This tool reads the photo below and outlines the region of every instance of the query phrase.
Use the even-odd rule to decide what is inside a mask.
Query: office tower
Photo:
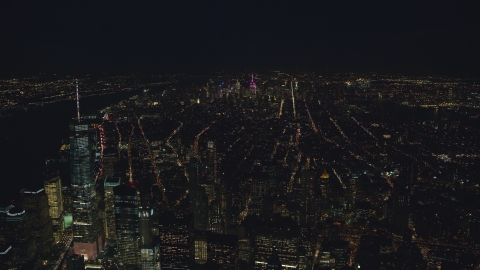
[[[187,172],[189,177],[189,186],[190,190],[194,189],[195,187],[199,185],[200,167],[200,163],[198,159],[194,157],[193,157],[191,158],[190,159],[189,164],[187,168]]]
[[[191,256],[193,252],[193,222],[191,213],[189,211],[181,210],[177,210],[175,211],[170,211],[164,212],[160,218],[160,242],[161,264],[163,269],[191,269],[193,257]]]
[[[159,245],[153,241],[152,226],[153,224],[152,219],[153,213],[153,209],[144,208],[139,211],[140,242],[140,250],[141,270],[160,270],[161,267],[160,262],[160,252]]]
[[[208,258],[207,247],[207,237],[206,232],[199,232],[195,234],[194,239],[194,256],[195,264],[200,265],[202,265],[206,263]]]
[[[106,177],[104,181],[104,188],[105,200],[104,198],[105,206],[105,218],[104,227],[106,238],[109,240],[116,240],[115,212],[114,203],[114,195],[113,188],[120,185],[121,179],[118,177]]]
[[[137,192],[134,186],[129,184],[123,184],[113,188],[114,196],[115,218],[117,244],[119,260],[125,264],[129,269],[138,267],[140,264],[140,249],[139,212]]]
[[[215,143],[213,141],[209,141],[207,144],[207,152],[206,163],[208,171],[208,183],[211,184],[213,183],[218,184],[217,177],[217,156]]]
[[[304,210],[305,215],[303,219],[307,225],[314,225],[317,220],[318,220],[319,216],[319,195],[318,189],[315,188],[315,171],[311,169],[303,171],[301,176],[302,192],[302,197],[304,201],[305,211]]]
[[[189,208],[193,215],[194,225],[194,229],[200,231],[204,231],[208,230],[208,199],[206,193],[205,188],[199,185],[199,170],[200,164],[196,158],[191,158],[187,169],[189,177]]]
[[[219,201],[215,200],[211,202],[211,203],[208,207],[208,217],[209,231],[219,234],[224,234],[225,232],[224,220],[221,214],[221,209]]]
[[[190,201],[190,210],[193,214],[194,224],[194,229],[198,231],[207,231],[209,227],[208,218],[208,199],[204,188],[200,186],[196,186],[192,191],[191,189],[189,193]]]
[[[251,241],[247,238],[243,239],[240,239],[237,244],[237,259],[236,265],[239,266],[243,265],[245,266],[250,265],[252,258],[252,250]]]
[[[341,269],[343,267],[348,266],[349,262],[350,245],[349,241],[331,240],[324,240],[322,243],[322,251],[327,252],[330,254],[330,259],[334,259],[335,268],[337,269]]]
[[[49,209],[47,196],[43,187],[39,189],[25,189],[21,191],[22,201],[24,210],[30,214],[32,225],[33,233],[35,240],[37,250],[40,255],[44,256],[48,254],[53,243],[53,233],[52,222],[49,215]]]
[[[324,171],[321,176],[320,179],[320,184],[321,192],[322,202],[325,203],[328,201],[329,197],[329,175],[326,170],[325,168]]]
[[[10,257],[15,267],[28,267],[32,262],[35,257],[36,253],[35,239],[33,235],[32,226],[32,220],[30,214],[21,207],[17,206],[9,205],[5,207],[0,207],[0,241],[9,243],[11,244]]]
[[[255,83],[254,80],[254,75],[252,72],[252,76],[250,84],[250,88],[253,89],[254,89],[254,93],[256,94],[256,88],[257,88]]]
[[[62,188],[60,176],[56,173],[52,173],[47,175],[46,180],[44,184],[45,192],[47,196],[49,210],[49,215],[52,221],[54,242],[57,243],[61,240],[65,226],[64,225],[63,199],[62,194]]]
[[[217,234],[207,233],[207,260],[216,264],[222,266],[222,269],[234,269],[235,265],[236,255],[236,246],[238,242],[238,235]]]
[[[255,248],[254,259],[255,264],[254,269],[265,269],[265,265],[269,264],[274,248],[277,253],[282,266],[286,268],[296,268],[299,262],[298,250],[299,244],[299,237],[298,232],[292,231],[285,228],[277,228],[274,230],[270,228],[264,228],[258,231],[254,238],[254,244]]]
[[[73,248],[75,254],[81,254],[85,256],[86,260],[94,260],[102,249],[101,226],[98,214],[97,202],[93,168],[94,159],[92,137],[91,131],[88,124],[80,118],[80,113],[78,95],[78,79],[76,83],[77,105],[77,119],[70,124],[70,152],[70,168],[72,188],[72,202],[73,228],[74,244]]]
[[[85,268],[85,261],[84,256],[83,256],[76,254],[71,254],[73,255],[68,256],[66,260],[66,269],[69,270],[84,270]]]

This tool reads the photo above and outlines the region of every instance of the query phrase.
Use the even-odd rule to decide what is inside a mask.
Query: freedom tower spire
[[[80,114],[79,97],[79,93],[78,78],[76,80],[76,98],[77,114],[77,120],[79,124],[80,122]]]
[[[73,236],[73,253],[83,255],[86,261],[95,261],[103,248],[103,240],[101,230],[101,221],[98,214],[97,191],[96,192],[94,165],[95,157],[94,127],[88,119],[81,119],[79,101],[79,84],[77,78],[75,83],[76,93],[76,97],[77,117],[70,124],[70,168],[71,180],[72,202],[72,212],[73,222],[72,226]]]

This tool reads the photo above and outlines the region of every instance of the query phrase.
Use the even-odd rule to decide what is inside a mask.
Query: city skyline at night
[[[480,49],[480,25],[475,1],[252,1],[99,1],[95,2],[18,0],[0,4],[0,159],[0,270],[182,270],[193,269],[258,270],[392,270],[397,269],[480,270]]]
[[[38,94],[49,93],[48,104],[33,95],[26,106],[21,96],[11,95],[16,101],[6,107],[5,125],[13,123],[20,116],[65,103],[71,106],[69,141],[57,135],[51,146],[61,150],[47,158],[44,178],[21,182],[20,196],[8,195],[2,206],[2,231],[16,227],[22,239],[2,238],[3,245],[13,247],[1,258],[5,265],[12,265],[12,258],[25,267],[51,267],[77,265],[110,269],[351,269],[362,267],[368,269],[432,269],[439,265],[443,268],[474,269],[480,262],[477,256],[478,202],[478,118],[480,114],[480,86],[471,80],[429,76],[417,77],[371,74],[345,74],[327,75],[273,71],[268,73],[216,74],[209,76],[173,75],[66,79],[47,83],[65,85]],[[77,93],[89,100],[104,100],[100,111],[79,114]],[[25,202],[26,194],[42,181],[47,191]],[[43,214],[48,222],[33,225],[32,220]],[[52,253],[34,252],[31,247],[41,245]],[[128,94],[115,103],[109,103],[109,96]],[[117,93],[106,94],[100,89],[116,86]],[[70,89],[70,94],[61,96],[63,89]],[[68,120],[62,129],[68,130]],[[89,103],[80,101],[84,108]]]

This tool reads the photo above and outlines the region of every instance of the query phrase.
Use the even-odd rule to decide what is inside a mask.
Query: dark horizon
[[[2,25],[0,50],[4,52],[0,72],[2,77],[28,76],[40,73],[63,73],[71,75],[106,72],[111,74],[152,73],[192,73],[220,71],[237,72],[244,70],[264,71],[269,70],[302,70],[316,72],[395,73],[425,75],[475,76],[479,73],[480,67],[476,64],[480,58],[479,24],[475,17],[474,2],[430,1],[420,3],[411,1],[399,3],[383,2],[372,3],[337,1],[333,3],[295,3],[284,1],[277,1],[273,3],[259,3],[252,1],[227,3],[188,1],[176,1],[172,3],[130,3],[126,1],[117,1],[113,3],[58,2],[46,3],[26,0],[4,3],[0,12]]]

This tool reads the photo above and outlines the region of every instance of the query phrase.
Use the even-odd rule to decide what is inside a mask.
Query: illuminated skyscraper
[[[254,89],[256,95],[256,88],[257,88],[255,83],[254,80],[254,75],[252,72],[252,78],[250,84],[250,88],[253,89]]]
[[[104,183],[104,188],[105,200],[104,198],[105,206],[105,234],[107,239],[111,240],[115,240],[116,238],[115,212],[114,203],[114,193],[113,188],[120,185],[121,179],[118,177],[106,177]]]
[[[189,207],[190,211],[193,213],[194,225],[194,230],[204,231],[208,230],[208,199],[205,190],[205,188],[199,185],[199,177],[200,173],[199,170],[200,164],[197,158],[191,158],[187,169],[189,177],[189,198],[190,202]]]
[[[197,233],[194,237],[194,256],[195,264],[204,265],[207,261],[208,256],[207,249],[207,237],[204,231],[203,233]]]
[[[218,184],[217,171],[217,155],[215,143],[213,141],[209,141],[207,145],[208,148],[206,154],[207,155],[206,160],[207,165],[208,169],[208,173],[209,184],[213,183]]]
[[[168,211],[163,213],[163,214],[160,218],[160,241],[161,263],[163,269],[192,269],[193,258],[192,256],[194,251],[193,238],[193,225],[191,213],[188,211],[182,210],[178,210],[173,212]]]
[[[93,168],[94,158],[92,136],[88,123],[84,122],[80,117],[78,89],[78,79],[76,84],[77,104],[77,119],[70,124],[70,152],[70,168],[72,187],[73,232],[74,238],[74,253],[83,255],[88,260],[94,260],[102,249],[101,228],[98,212]]]
[[[49,210],[49,214],[52,221],[54,242],[56,243],[60,241],[64,230],[64,221],[62,189],[61,180],[57,172],[48,176],[44,184],[45,188],[45,192],[47,195]]]
[[[320,184],[322,201],[325,203],[328,201],[329,197],[329,175],[325,169],[320,178]]]
[[[158,243],[154,243],[152,240],[152,222],[151,218],[153,214],[153,209],[141,209],[139,212],[140,236],[140,250],[141,270],[160,270],[160,252]]]
[[[113,188],[114,194],[115,219],[117,243],[119,259],[122,262],[127,266],[127,269],[134,269],[140,265],[140,239],[139,216],[139,211],[137,193],[135,187],[131,185],[120,185]]]
[[[48,254],[53,243],[53,237],[52,222],[49,216],[49,210],[47,197],[45,193],[44,188],[38,189],[25,189],[21,191],[23,205],[24,209],[30,214],[34,238],[35,238],[35,242],[38,253],[42,255],[46,255]]]

